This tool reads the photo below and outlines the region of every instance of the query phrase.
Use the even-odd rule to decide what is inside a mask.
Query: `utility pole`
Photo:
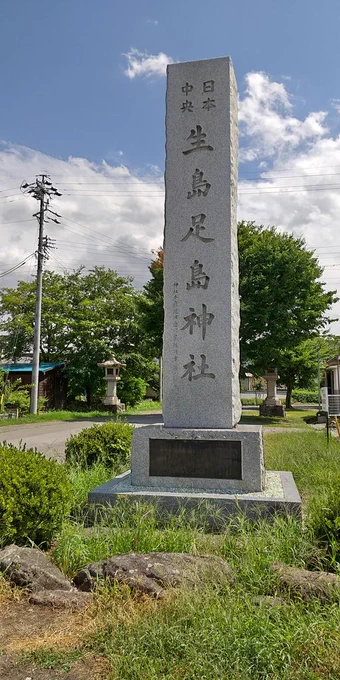
[[[33,353],[32,372],[32,381],[30,399],[30,414],[37,414],[37,407],[39,387],[40,340],[41,336],[41,319],[42,297],[43,267],[49,248],[53,247],[48,237],[44,237],[45,212],[50,213],[59,217],[61,216],[49,209],[50,198],[54,196],[62,196],[52,184],[48,175],[44,174],[36,177],[35,183],[28,184],[26,182],[21,185],[21,189],[26,193],[34,197],[40,204],[40,210],[32,216],[37,217],[39,225],[39,230],[37,256],[36,299],[34,329]],[[59,224],[59,221],[48,216],[47,219]]]

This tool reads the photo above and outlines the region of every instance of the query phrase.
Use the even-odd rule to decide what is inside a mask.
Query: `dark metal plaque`
[[[190,440],[168,439],[149,439],[149,476],[180,477],[214,479],[242,479],[241,448],[241,441],[227,440]]]

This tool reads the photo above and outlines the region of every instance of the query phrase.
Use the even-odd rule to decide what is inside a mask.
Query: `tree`
[[[148,346],[150,354],[156,357],[160,357],[162,353],[163,337],[164,312],[163,305],[163,276],[164,252],[161,247],[155,253],[156,257],[151,263],[149,270],[151,274],[151,278],[144,287],[144,296],[140,298],[139,303],[141,314],[141,324],[145,334],[148,338]]]
[[[335,291],[324,291],[325,284],[319,280],[323,271],[313,253],[306,248],[304,239],[279,231],[274,227],[266,228],[256,225],[252,222],[241,222],[238,226],[240,273],[241,326],[240,333],[241,357],[243,364],[248,365],[257,375],[274,365],[281,371],[280,362],[284,362],[290,351],[292,363],[294,354],[303,342],[316,335],[331,321],[326,314],[336,300]]]
[[[284,374],[290,385],[307,385],[310,370],[313,374],[317,363],[311,347],[305,343],[315,336],[329,323],[327,312],[336,300],[335,291],[325,291],[323,283],[319,281],[323,271],[313,253],[307,249],[304,240],[278,230],[274,227],[266,228],[250,222],[240,222],[238,226],[240,277],[241,326],[240,330],[241,360],[242,366],[260,376],[270,367],[277,367],[282,378]],[[149,329],[153,344],[160,354],[162,345],[163,313],[163,254],[160,249],[150,268],[152,278],[145,286],[146,301],[143,300],[145,319],[142,324]]]
[[[120,277],[114,270],[96,267],[86,275],[82,266],[77,270],[63,275],[48,271],[44,273],[42,312],[41,357],[43,361],[67,361],[70,395],[74,397],[86,391],[88,404],[92,401],[94,395],[103,391],[105,385],[102,374],[97,364],[114,352],[119,359],[125,359],[132,353],[137,356],[143,349],[144,339],[140,332],[138,303],[142,295],[133,286],[129,278]],[[33,339],[35,283],[19,282],[15,289],[5,289],[1,290],[0,313],[0,349],[6,358],[18,359],[24,352],[30,351]],[[145,378],[147,371],[143,361],[134,361],[135,377]]]
[[[291,408],[292,403],[292,391],[296,388],[316,389],[316,381],[318,369],[318,360],[317,345],[319,338],[313,338],[303,342],[295,348],[281,353],[279,361],[279,368],[280,382],[286,384],[286,408]]]

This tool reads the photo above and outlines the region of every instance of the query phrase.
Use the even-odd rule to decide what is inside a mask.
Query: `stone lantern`
[[[267,416],[285,417],[285,410],[278,397],[277,398],[276,385],[277,379],[279,378],[276,367],[268,370],[266,375],[263,376],[267,383],[267,395],[264,401],[260,406],[260,415]]]
[[[121,403],[117,395],[117,383],[120,379],[120,368],[126,365],[120,362],[112,354],[107,361],[98,364],[99,368],[104,368],[105,373],[104,378],[107,382],[107,390],[106,395],[103,399],[103,404],[109,407],[114,412],[125,410],[125,404]]]

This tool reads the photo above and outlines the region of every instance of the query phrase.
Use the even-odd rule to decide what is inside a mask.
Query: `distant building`
[[[49,362],[45,363],[40,363],[39,370],[39,389],[38,396],[43,397],[47,400],[46,407],[49,408],[59,409],[64,408],[66,404],[67,388],[67,380],[64,369],[66,363],[62,362],[54,363]],[[32,384],[32,362],[24,362],[16,363],[4,362],[0,364],[0,368],[9,374],[9,380],[12,382],[20,378],[22,386]]]
[[[340,355],[332,359],[328,360],[326,366],[325,371],[328,390],[329,395],[334,395],[340,393]]]

